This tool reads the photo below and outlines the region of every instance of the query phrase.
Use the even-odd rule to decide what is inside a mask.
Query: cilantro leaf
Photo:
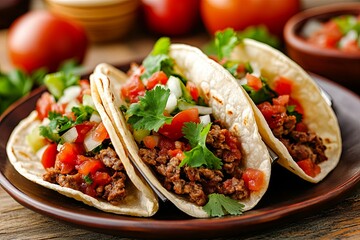
[[[226,57],[230,57],[230,55],[232,51],[239,42],[239,38],[237,36],[236,32],[232,29],[228,28],[223,31],[219,31],[215,33],[215,44],[217,51],[218,60],[221,60]]]
[[[191,167],[199,167],[203,165],[211,169],[221,169],[222,164],[221,160],[214,155],[206,146],[206,137],[210,129],[211,124],[207,124],[206,126],[192,122],[187,122],[182,129],[185,138],[188,139],[192,149],[184,152],[185,158],[181,162],[179,166],[181,167],[186,164]]]
[[[249,95],[255,104],[259,104],[266,101],[270,101],[272,98],[277,97],[277,93],[273,90],[272,90],[268,84],[266,79],[262,77],[260,77],[260,78],[262,82],[262,88],[258,90],[257,91],[252,88],[246,84],[242,85],[242,86]]]
[[[39,130],[40,135],[48,139],[52,142],[59,143],[61,139],[60,140],[60,135],[53,129],[49,126],[41,126],[40,125]]]
[[[294,105],[290,105],[286,107],[287,113],[288,115],[292,115],[296,117],[296,122],[298,123],[302,121],[302,114],[298,112],[295,110],[296,106]]]
[[[87,106],[81,105],[78,107],[74,107],[72,108],[72,112],[74,113],[76,117],[76,121],[75,124],[79,124],[84,122],[85,121],[89,121],[92,114],[92,113],[96,110],[91,107],[86,105]]]
[[[356,18],[355,16],[351,15],[344,15],[342,16],[341,16],[334,18],[335,23],[338,25],[341,31],[344,35],[348,33],[348,32],[352,30],[356,31],[359,36],[360,32],[360,23]]]
[[[160,127],[166,123],[168,124],[172,122],[172,117],[168,117],[164,115],[164,111],[166,106],[167,101],[170,95],[170,90],[158,86],[153,89],[149,91],[147,91],[145,95],[141,97],[139,102],[131,105],[130,106],[125,115],[129,115],[128,123],[131,124],[134,129],[144,129],[158,131]]]
[[[238,32],[238,36],[239,40],[241,40],[245,38],[248,38],[256,40],[260,42],[262,42],[275,48],[280,49],[281,45],[279,39],[275,36],[271,34],[265,26],[261,25],[259,26],[254,26],[248,27],[242,31]]]
[[[163,54],[168,55],[171,43],[170,38],[166,37],[162,37],[156,42],[151,53],[151,55],[156,55]]]
[[[203,205],[203,210],[207,212],[209,216],[214,217],[220,217],[228,214],[233,215],[239,215],[243,213],[243,211],[244,205],[235,200],[222,194],[212,193],[214,194],[209,194],[209,199],[208,203],[204,206]]]
[[[58,113],[54,112],[49,112],[49,116],[48,117],[50,121],[50,123],[46,126],[40,126],[40,135],[48,139],[53,142],[59,143],[61,139],[60,135],[75,125],[75,122],[71,119]]]

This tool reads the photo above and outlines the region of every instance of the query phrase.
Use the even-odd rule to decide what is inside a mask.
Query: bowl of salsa
[[[342,85],[360,93],[360,3],[344,3],[338,4],[325,5],[320,7],[311,8],[294,15],[286,24],[284,30],[284,36],[287,54],[297,63],[307,70],[326,77],[339,83]]]

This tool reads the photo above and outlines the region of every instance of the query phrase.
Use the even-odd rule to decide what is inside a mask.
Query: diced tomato
[[[91,177],[93,181],[93,185],[98,186],[103,186],[111,182],[111,178],[109,174],[105,172],[100,172],[98,171],[91,175]]]
[[[37,101],[36,105],[36,109],[38,116],[39,119],[42,120],[47,117],[49,112],[51,111],[52,107],[55,103],[55,99],[54,98],[50,93],[46,92],[41,95],[41,96]]]
[[[121,91],[122,97],[125,101],[132,103],[134,103],[138,102],[139,98],[139,96],[143,96],[145,94],[145,90],[146,90],[144,85],[140,78],[140,76],[135,75],[130,78],[127,83],[126,83],[121,87]]]
[[[239,74],[244,74],[246,70],[245,64],[238,64],[238,66],[236,70],[236,73]]]
[[[307,132],[308,130],[307,125],[302,122],[300,122],[296,124],[295,130],[301,132]]]
[[[293,86],[293,84],[292,80],[286,78],[282,76],[279,76],[274,79],[273,87],[274,91],[280,95],[291,95]]]
[[[315,177],[317,175],[321,172],[321,168],[317,165],[312,162],[311,159],[305,159],[303,160],[297,162],[297,163],[300,168],[308,175],[311,177]]]
[[[286,106],[288,103],[290,98],[289,95],[281,95],[276,98],[273,98],[272,101],[274,105]]]
[[[79,83],[81,90],[81,91],[78,97],[77,98],[78,101],[82,102],[83,96],[84,95],[91,95],[90,84],[88,80],[86,79],[81,79],[79,82]]]
[[[342,37],[342,33],[338,25],[335,21],[329,21],[323,25],[323,28],[319,31],[315,32],[308,40],[309,42],[321,47],[328,48],[336,48],[337,44],[337,43]]]
[[[45,169],[49,168],[54,167],[56,159],[57,151],[57,144],[55,143],[53,143],[48,145],[42,156],[41,161],[42,164]]]
[[[178,159],[182,160],[186,157],[185,156],[182,150],[180,149],[170,149],[169,151],[168,149],[168,154],[172,157],[177,157]]]
[[[225,140],[228,145],[229,145],[230,149],[230,150],[232,154],[236,159],[240,159],[241,158],[240,143],[237,137],[233,136],[230,132],[231,131],[226,130],[225,135]]]
[[[100,160],[89,158],[88,159],[84,161],[77,167],[78,172],[84,176],[88,175],[90,173],[94,173],[100,169],[104,168],[104,165]]]
[[[251,74],[247,73],[245,77],[246,77],[247,81],[247,85],[249,86],[256,91],[260,90],[262,87],[262,83],[260,79],[260,78],[257,77]]]
[[[173,140],[176,140],[182,137],[183,137],[182,128],[186,122],[194,122],[198,123],[200,122],[199,113],[197,108],[191,108],[182,111],[176,114],[172,120],[173,121],[169,124],[165,124],[159,129],[159,133]]]
[[[186,87],[190,94],[193,100],[197,102],[199,97],[199,91],[196,85],[195,84],[195,83],[188,81],[186,85]]]
[[[160,84],[165,85],[167,83],[168,79],[167,75],[162,71],[157,71],[159,72],[156,72],[148,79],[146,87],[149,90],[153,89],[157,84]]]
[[[262,113],[266,120],[271,120],[271,119],[273,115],[278,113],[282,113],[286,111],[286,109],[284,106],[280,105],[272,105],[268,102],[264,102],[262,103],[257,105],[258,108]]]
[[[247,168],[243,173],[242,178],[244,181],[249,190],[253,191],[257,191],[261,190],[264,185],[265,181],[265,176],[263,172],[259,170],[251,168]]]
[[[346,52],[356,52],[360,51],[360,48],[356,40],[351,40],[353,41],[349,41],[340,49]]]
[[[288,105],[295,105],[295,111],[296,111],[301,114],[304,115],[304,111],[302,106],[297,100],[290,97]]]
[[[159,143],[159,136],[149,135],[150,136],[146,136],[143,138],[143,142],[146,147],[150,149],[152,149],[156,147]]]
[[[104,122],[100,122],[96,128],[95,129],[93,133],[93,136],[92,136],[95,141],[99,142],[103,142],[104,140],[109,138],[109,135],[103,123]]]
[[[83,154],[84,153],[84,149],[82,145],[83,144],[75,143],[71,143],[65,142],[67,143],[64,143],[59,152],[56,159],[62,163],[66,163],[71,164],[75,166],[77,158],[77,155]]]
[[[94,127],[96,123],[95,122],[91,122],[87,121],[77,125],[75,127],[77,131],[78,135],[77,140],[76,138],[75,142],[80,143],[84,142],[84,139],[87,133]]]

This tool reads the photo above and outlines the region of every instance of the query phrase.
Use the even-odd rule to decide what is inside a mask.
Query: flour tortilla
[[[39,126],[41,123],[37,117],[37,112],[33,111],[28,117],[22,120],[12,133],[7,144],[7,153],[10,161],[17,171],[26,178],[40,185],[58,192],[68,197],[70,197],[101,210],[107,212],[132,216],[147,217],[154,215],[158,209],[158,202],[157,198],[150,188],[138,174],[130,162],[116,133],[112,126],[112,124],[102,105],[95,88],[91,86],[92,95],[95,106],[101,117],[102,121],[108,132],[115,150],[122,162],[126,171],[128,178],[126,182],[126,187],[127,195],[119,205],[115,206],[104,200],[100,200],[73,189],[60,186],[43,180],[42,176],[46,171],[41,164],[39,155],[35,154],[27,143],[25,136],[30,133],[34,128]]]
[[[254,168],[263,171],[265,178],[265,183],[262,189],[259,191],[251,193],[250,198],[242,202],[245,206],[244,211],[248,210],[252,208],[256,205],[267,190],[270,178],[271,166],[270,158],[267,148],[262,140],[255,122],[255,116],[248,100],[238,84],[231,80],[232,76],[218,64],[211,60],[198,49],[187,45],[177,44],[173,44],[170,48],[170,56],[175,60],[177,69],[190,81],[194,82],[202,92],[206,100],[213,109],[213,114],[215,118],[221,120],[230,131],[234,133],[241,143],[242,152],[246,168]],[[115,128],[136,164],[140,166],[141,168],[160,192],[181,210],[191,216],[201,218],[210,217],[202,208],[180,196],[168,191],[163,187],[149,167],[142,160],[138,154],[138,147],[119,108],[124,103],[120,96],[120,88],[126,81],[128,77],[126,74],[107,64],[99,64],[91,77],[91,84],[95,84],[102,100],[105,108],[111,118]]]
[[[341,155],[342,147],[341,135],[339,125],[335,114],[331,108],[324,99],[318,86],[308,74],[298,65],[282,53],[272,48],[265,44],[249,39],[245,39],[242,43],[237,46],[232,53],[230,59],[244,62],[249,62],[261,70],[261,75],[265,77],[271,86],[276,76],[283,76],[289,79],[293,80],[293,88],[292,97],[300,102],[304,110],[304,121],[310,129],[323,139],[324,143],[327,148],[325,152],[328,160],[319,164],[321,171],[317,176],[313,177],[308,176],[296,163],[289,153],[284,144],[275,137],[262,114],[247,94],[255,113],[260,132],[264,140],[279,156],[278,163],[305,180],[313,183],[317,183],[323,179],[335,168],[339,161]]]

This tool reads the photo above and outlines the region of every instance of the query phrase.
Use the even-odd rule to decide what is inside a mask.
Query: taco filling
[[[110,140],[109,135],[95,107],[91,97],[90,86],[88,80],[82,80],[77,84],[73,85],[63,90],[63,94],[58,94],[57,98],[48,92],[43,93],[37,102],[36,107],[38,119],[43,122],[39,127],[33,130],[27,137],[28,142],[34,151],[41,156],[41,162],[46,171],[42,180],[79,191],[94,198],[102,199],[114,205],[118,205],[126,196],[127,175],[123,165],[116,153]],[[53,91],[57,88],[55,83],[59,80],[57,75],[48,75],[48,81]]]
[[[193,82],[189,81],[177,70],[173,59],[169,57],[167,48],[162,47],[163,51],[159,52],[160,46],[170,45],[164,37],[158,41],[151,55],[146,58],[140,66],[133,64],[128,74],[129,78],[121,88],[121,97],[129,104],[121,107],[130,128],[139,148],[138,155],[154,172],[164,188],[203,208],[211,216],[220,216],[225,214],[212,212],[217,204],[224,206],[228,214],[241,214],[242,205],[237,200],[248,199],[250,194],[260,190],[266,185],[264,173],[260,170],[245,167],[240,142],[224,125],[221,121],[216,120],[212,114],[212,108],[207,105],[198,88]]]
[[[309,176],[314,177],[320,173],[321,169],[318,165],[328,159],[325,153],[326,147],[322,139],[314,132],[308,129],[308,126],[303,122],[304,114],[303,108],[297,99],[292,97],[293,85],[293,81],[283,76],[274,76],[270,86],[266,77],[262,76],[261,72],[255,63],[235,61],[227,59],[230,52],[239,42],[236,33],[230,29],[217,33],[215,43],[219,53],[213,58],[220,63],[237,79],[262,114],[273,134],[277,139],[283,143],[291,156],[300,168]]]

